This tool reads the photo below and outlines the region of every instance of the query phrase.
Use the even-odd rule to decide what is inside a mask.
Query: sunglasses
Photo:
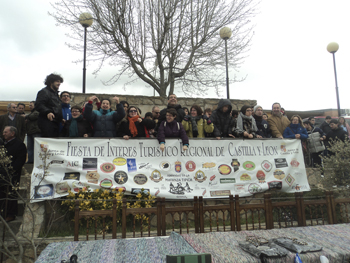
[[[129,112],[137,112],[137,110],[129,110]]]

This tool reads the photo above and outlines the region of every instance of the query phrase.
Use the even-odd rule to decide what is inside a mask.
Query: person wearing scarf
[[[66,121],[61,134],[64,137],[91,137],[92,135],[92,129],[90,124],[87,120],[83,119],[82,110],[82,108],[78,106],[73,106],[71,109],[72,117],[71,119]]]
[[[142,119],[138,111],[138,108],[134,106],[130,106],[127,111],[127,121],[123,122],[120,123],[119,131],[118,132],[118,136],[122,137],[126,140],[137,137],[146,137],[146,133],[145,131],[149,129],[153,129],[155,126],[155,122],[151,119]]]
[[[190,115],[185,116],[183,122],[182,120],[182,124],[185,130],[188,137],[191,138],[204,138],[206,134],[213,133],[214,129],[214,125],[213,124],[206,115],[202,115],[203,113],[202,108],[197,105],[193,105],[190,110]]]
[[[230,137],[242,137],[251,139],[252,138],[257,138],[256,133],[258,130],[255,120],[252,115],[253,111],[253,107],[246,105],[244,105],[241,109],[236,120],[231,122],[233,123],[230,125],[229,134]],[[234,123],[236,124],[234,127]]]
[[[298,139],[306,139],[308,138],[308,134],[306,129],[303,124],[301,117],[298,115],[293,115],[291,119],[290,118],[291,122],[290,125],[284,130],[283,134],[283,138]]]

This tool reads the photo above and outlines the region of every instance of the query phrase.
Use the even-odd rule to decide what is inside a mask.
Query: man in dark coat
[[[42,89],[38,92],[35,105],[35,109],[39,112],[38,125],[41,131],[41,137],[59,137],[59,124],[62,123],[63,117],[62,118],[61,100],[58,95],[58,91],[60,86],[63,82],[63,78],[59,75],[51,74],[46,77],[45,82],[46,87]]]
[[[7,107],[8,113],[0,116],[0,130],[1,134],[6,126],[12,126],[17,128],[18,133],[17,137],[22,141],[24,141],[25,136],[26,132],[25,125],[25,121],[24,117],[18,114],[17,113],[17,108],[16,104],[12,103],[9,103]]]
[[[28,159],[28,163],[33,163],[34,157],[34,141],[35,137],[39,137],[41,136],[41,132],[39,128],[38,123],[39,112],[35,110],[35,101],[31,101],[29,105],[29,107],[31,111],[28,115],[25,116],[26,127],[27,135],[27,143]]]
[[[176,120],[178,122],[182,122],[183,118],[185,117],[185,113],[181,106],[182,105],[177,104],[177,97],[175,94],[171,94],[168,98],[168,103],[167,108],[165,108],[160,111],[160,115],[158,119],[158,124],[162,123],[161,122],[166,120],[166,115],[167,109],[173,108],[175,109],[177,113]]]
[[[330,130],[326,135],[326,140],[328,143],[332,141],[340,140],[344,142],[348,137],[348,134],[344,130],[342,127],[339,127],[339,123],[337,119],[332,119],[329,124],[331,128],[331,132]]]
[[[229,99],[221,99],[218,104],[218,105],[217,109],[213,111],[210,117],[211,122],[214,124],[214,130],[213,134],[218,140],[222,137],[228,137],[228,132],[230,124],[231,118],[230,114],[232,109],[232,105]]]
[[[6,212],[3,215],[8,223],[9,222],[15,220],[18,211],[17,196],[13,191],[12,187],[19,185],[21,173],[22,168],[26,160],[26,156],[27,152],[25,144],[16,137],[17,131],[16,127],[10,126],[6,126],[3,132],[4,142],[5,147],[7,151],[7,156],[11,157],[11,165],[14,169],[9,169],[9,174],[2,170],[1,172],[0,201],[1,209]],[[9,200],[5,199],[9,196]]]
[[[332,119],[332,117],[330,116],[326,116],[325,121],[320,125],[320,129],[326,134],[328,133],[332,130],[330,126],[330,122]]]

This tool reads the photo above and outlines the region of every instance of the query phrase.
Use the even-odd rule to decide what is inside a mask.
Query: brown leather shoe
[[[16,218],[16,216],[7,216],[5,219],[5,220],[7,223],[15,220]]]

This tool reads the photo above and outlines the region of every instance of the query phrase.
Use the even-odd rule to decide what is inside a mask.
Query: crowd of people
[[[295,115],[288,119],[280,103],[273,103],[270,117],[264,112],[261,106],[244,105],[239,111],[233,110],[230,100],[221,98],[215,110],[208,108],[204,109],[199,105],[192,105],[189,109],[178,104],[176,94],[169,95],[167,106],[161,110],[159,106],[154,106],[151,111],[142,116],[141,111],[137,105],[131,105],[126,101],[120,101],[118,97],[112,98],[116,105],[115,109],[111,108],[111,101],[93,96],[81,106],[71,106],[71,93],[63,90],[59,95],[59,89],[64,79],[58,74],[49,74],[44,81],[46,86],[38,92],[36,100],[29,103],[30,113],[25,115],[25,105],[21,102],[17,106],[11,102],[8,106],[8,113],[0,116],[0,128],[2,132],[6,126],[11,126],[17,129],[16,137],[22,141],[27,134],[28,162],[33,163],[34,137],[119,137],[126,140],[134,138],[145,137],[157,138],[162,150],[165,143],[165,137],[181,138],[184,146],[188,146],[188,138],[198,138],[213,137],[217,139],[226,138],[243,138],[247,139],[276,138],[292,138],[304,140],[308,138],[310,133],[319,133],[321,141],[327,142],[331,139],[345,140],[350,134],[350,127],[342,116],[337,120],[327,116],[325,121],[320,128],[314,127],[315,119],[311,117],[303,122],[299,115]]]
[[[30,113],[25,115],[25,104],[21,103],[8,103],[8,113],[0,116],[0,128],[3,140],[0,139],[0,145],[4,144],[11,156],[15,169],[14,182],[18,182],[20,177],[20,171],[25,162],[25,157],[28,150],[28,163],[33,163],[34,137],[119,137],[126,140],[143,137],[157,138],[161,150],[165,149],[166,138],[181,138],[184,151],[188,148],[190,138],[204,138],[209,137],[218,139],[227,138],[261,139],[266,138],[286,138],[306,140],[311,138],[315,145],[315,149],[312,153],[313,165],[321,164],[320,153],[328,154],[323,142],[328,145],[331,140],[346,140],[350,135],[350,128],[343,117],[332,119],[329,115],[318,129],[315,125],[315,118],[311,117],[304,122],[297,114],[287,118],[284,110],[279,103],[273,103],[270,117],[264,112],[261,106],[244,105],[239,111],[233,110],[230,100],[221,98],[215,110],[208,108],[203,109],[200,105],[193,105],[189,108],[179,105],[175,94],[169,95],[166,107],[161,110],[159,106],[154,106],[151,111],[146,113],[143,118],[141,111],[137,105],[131,105],[126,101],[120,101],[118,97],[113,98],[117,108],[112,109],[110,99],[100,99],[95,95],[82,105],[71,106],[71,93],[63,90],[59,95],[59,89],[64,79],[58,74],[49,74],[44,81],[46,86],[37,93],[36,101],[31,101],[29,105]],[[11,221],[15,216],[15,211],[9,214],[7,220]],[[27,134],[27,151],[23,142]],[[13,152],[16,147],[20,149],[20,154]],[[93,104],[97,105],[94,111]]]

